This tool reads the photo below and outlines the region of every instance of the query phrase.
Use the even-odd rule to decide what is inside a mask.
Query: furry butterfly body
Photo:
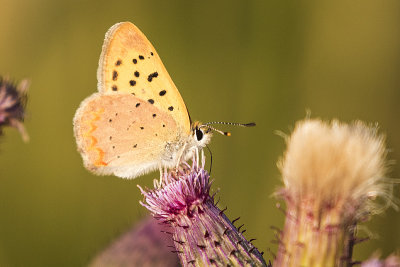
[[[125,178],[133,178],[156,169],[164,167],[168,168],[177,166],[180,161],[189,159],[197,149],[203,148],[210,140],[212,132],[209,128],[201,125],[197,122],[191,123],[184,101],[176,88],[154,48],[141,31],[131,23],[123,22],[112,26],[106,34],[98,69],[98,91],[83,101],[77,111],[74,118],[74,134],[86,168],[97,174],[112,174]]]

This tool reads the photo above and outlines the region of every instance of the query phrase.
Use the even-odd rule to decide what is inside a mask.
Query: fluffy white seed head
[[[335,120],[329,123],[316,119],[307,119],[297,123],[293,132],[287,139],[287,150],[278,164],[281,170],[285,187],[285,194],[292,200],[306,199],[308,201],[312,201],[318,206],[334,206],[339,202],[344,205],[349,202],[365,211],[372,212],[377,210],[370,207],[369,200],[382,195],[386,200],[390,200],[389,190],[391,186],[385,181],[386,163],[385,159],[386,153],[383,136],[377,133],[377,127],[368,126],[359,121],[349,124],[341,123]]]

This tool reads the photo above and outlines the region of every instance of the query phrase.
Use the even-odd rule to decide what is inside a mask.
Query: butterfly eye
[[[203,132],[199,129],[195,129],[196,135],[197,140],[200,141],[203,137]]]

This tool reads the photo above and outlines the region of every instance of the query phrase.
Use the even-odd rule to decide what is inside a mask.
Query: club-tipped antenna
[[[209,122],[200,126],[200,127],[204,127],[204,126],[214,131],[226,136],[231,136],[231,133],[229,132],[225,132],[217,129],[212,126],[209,125],[213,124],[218,124],[229,125],[245,127],[252,127],[257,125],[253,122],[249,123],[242,124],[244,123],[225,122]]]
[[[204,126],[214,131],[226,136],[231,136],[231,133],[229,132],[225,132],[217,129],[209,125],[206,124],[202,125],[199,127]]]
[[[251,127],[256,126],[256,123],[253,122],[249,123],[243,123],[227,122],[208,122],[203,125],[219,124],[228,125],[229,125],[245,127]]]

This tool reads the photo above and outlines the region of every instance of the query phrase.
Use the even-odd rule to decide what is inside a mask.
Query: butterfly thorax
[[[212,133],[210,129],[206,127],[202,126],[200,122],[196,121],[191,124],[191,129],[189,135],[185,134],[181,134],[177,135],[176,139],[172,141],[167,143],[165,147],[165,152],[162,158],[163,165],[171,167],[178,165],[182,161],[186,161],[192,158],[195,152],[203,148],[211,141]]]

